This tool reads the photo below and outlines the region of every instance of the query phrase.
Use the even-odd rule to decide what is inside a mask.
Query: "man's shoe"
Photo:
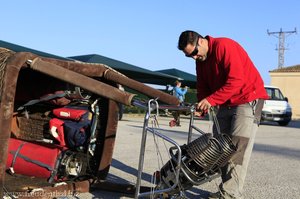
[[[210,193],[208,197],[208,199],[230,199],[235,197],[232,197],[228,194],[225,192],[226,193],[222,192],[218,191],[220,192],[212,193]]]
[[[172,120],[169,122],[169,126],[172,127],[176,126],[176,120]]]
[[[216,192],[214,193],[210,193],[208,197],[208,199],[220,199],[222,196],[221,192]]]

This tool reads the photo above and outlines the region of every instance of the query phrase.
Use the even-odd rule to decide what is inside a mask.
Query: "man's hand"
[[[205,111],[206,112],[210,109],[211,105],[207,100],[206,98],[202,99],[197,105],[197,106],[196,110],[199,110],[203,112]]]
[[[199,111],[195,111],[194,114],[194,116],[199,117],[203,117],[203,112]]]

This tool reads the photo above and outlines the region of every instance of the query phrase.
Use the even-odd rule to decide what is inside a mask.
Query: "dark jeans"
[[[176,125],[180,125],[180,111],[173,111],[172,114],[176,122]]]

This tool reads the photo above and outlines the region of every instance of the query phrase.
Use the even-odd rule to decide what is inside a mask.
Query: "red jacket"
[[[204,62],[196,61],[197,83],[197,96],[199,101],[205,97],[212,106],[219,105],[224,105],[233,106],[246,103],[258,99],[268,99],[268,96],[265,90],[263,81],[258,71],[255,67],[245,50],[236,42],[227,38],[215,38],[208,36],[206,36],[209,48],[207,58]]]

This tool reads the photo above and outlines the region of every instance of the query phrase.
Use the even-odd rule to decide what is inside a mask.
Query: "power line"
[[[285,36],[287,36],[294,33],[297,33],[296,27],[293,31],[282,31],[282,29],[281,27],[279,32],[269,32],[269,30],[267,30],[268,35],[273,35],[279,39],[278,49],[276,47],[276,50],[278,50],[278,64],[278,68],[280,68],[284,67],[284,51],[288,49],[286,48],[285,47]]]

